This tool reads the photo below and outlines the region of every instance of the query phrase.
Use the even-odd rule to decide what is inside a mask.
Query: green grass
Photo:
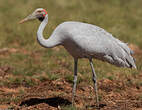
[[[77,0],[71,0],[69,4],[67,0],[63,0],[57,1],[59,0],[51,1],[47,0],[37,1],[31,0],[29,1],[25,0],[17,1],[0,0],[1,7],[0,12],[1,21],[0,26],[1,29],[0,34],[1,34],[0,41],[0,48],[15,48],[21,51],[19,52],[9,54],[4,57],[0,57],[1,63],[0,61],[0,66],[8,65],[11,66],[13,75],[32,76],[38,74],[47,73],[50,79],[55,79],[59,78],[55,75],[49,75],[53,70],[57,70],[65,66],[69,71],[73,71],[73,62],[71,56],[62,47],[58,47],[59,51],[55,51],[54,49],[46,49],[42,47],[37,43],[36,38],[36,33],[38,26],[40,22],[36,20],[36,21],[31,22],[20,25],[17,23],[24,17],[31,13],[38,7],[42,7],[48,10],[49,18],[49,23],[46,29],[44,34],[46,39],[48,38],[57,25],[62,22],[71,20],[76,21],[80,21],[89,23],[100,26],[108,31],[121,40],[125,42],[131,43],[136,45],[142,48],[141,25],[142,24],[141,19],[142,14],[141,7],[141,0],[131,1],[133,0],[112,0],[108,1],[100,0],[102,1],[92,0],[87,1]],[[100,61],[95,60],[94,63],[99,79],[105,78],[114,79],[112,75],[108,76],[107,73],[111,73],[113,74],[117,73],[124,74],[138,73],[142,71],[141,57],[139,56],[137,60],[138,71],[135,70],[123,69],[118,68],[107,63],[103,63]],[[83,75],[91,73],[88,61],[83,60],[79,62],[79,72]],[[23,54],[22,50],[25,50],[29,53]],[[57,64],[58,61],[63,61],[63,64]],[[60,8],[60,10],[56,9]]]
[[[27,87],[32,86],[37,84],[37,82],[35,82],[32,78],[24,77],[20,78],[22,77],[11,77],[7,80],[9,80],[9,84],[18,85],[23,85]]]
[[[5,47],[8,48],[25,49],[31,53],[24,55],[22,52],[12,53],[5,58],[1,58],[0,66],[8,64],[14,67],[13,72],[15,75],[19,73],[20,74],[25,74],[30,76],[37,72],[45,71],[48,72],[52,68],[56,69],[60,67],[56,63],[56,59],[63,59],[71,64],[70,66],[72,66],[70,58],[69,54],[62,48],[57,52],[52,49],[44,49],[37,43],[36,38],[36,33],[39,22],[37,21],[31,22],[21,25],[18,24],[19,19],[20,20],[32,12],[36,7],[42,7],[48,10],[49,18],[49,24],[45,31],[49,35],[45,34],[47,39],[48,35],[49,36],[56,26],[62,22],[70,20],[79,21],[95,24],[99,26],[104,28],[122,41],[135,44],[142,48],[141,27],[142,22],[141,21],[142,12],[141,9],[141,0],[131,1],[133,0],[112,0],[108,1],[100,0],[102,1],[92,0],[87,1],[77,0],[79,1],[73,0],[69,3],[65,0],[61,0],[49,1],[45,0],[41,1],[36,1],[32,0],[28,1],[23,0],[19,1],[17,0],[15,1],[1,0],[1,5],[0,14],[1,18],[0,29],[1,27],[0,47],[3,48]],[[101,73],[105,74],[107,71],[112,72],[129,72],[129,70],[122,69],[122,71],[115,67],[95,60],[95,65],[97,73]],[[84,60],[80,62],[80,70],[82,74],[90,71],[90,67],[88,67],[88,62]],[[32,54],[36,54],[37,51],[39,55],[39,59],[34,59]],[[138,69],[142,71],[140,61],[138,58]],[[39,60],[36,65],[35,60]],[[83,66],[86,69],[82,69]],[[69,69],[72,70],[72,67]],[[56,9],[60,8],[60,10]]]
[[[141,8],[142,0],[87,0],[73,0],[69,2],[68,0],[41,0],[43,1],[35,0],[0,0],[0,16],[1,20],[0,25],[0,48],[14,48],[18,50],[17,52],[10,52],[3,55],[0,54],[0,67],[6,66],[8,65],[11,69],[9,74],[15,77],[11,78],[8,78],[4,80],[0,80],[0,85],[7,85],[17,83],[15,84],[21,85],[24,81],[28,86],[32,86],[36,84],[32,79],[36,79],[41,81],[50,80],[55,80],[61,77],[63,77],[71,83],[73,79],[73,75],[68,74],[68,72],[73,72],[73,59],[66,51],[62,46],[56,48],[58,49],[46,49],[40,46],[36,40],[36,32],[40,22],[36,20],[35,21],[26,23],[21,25],[17,23],[31,13],[38,7],[42,7],[46,9],[49,15],[49,23],[45,30],[44,34],[45,38],[48,38],[57,25],[65,21],[79,21],[93,24],[101,27],[111,33],[116,37],[125,42],[136,45],[142,50],[142,19],[142,10]],[[134,77],[142,73],[142,55],[135,55],[138,70],[122,68],[119,68],[109,64],[94,59],[94,64],[97,75],[99,80],[105,78],[112,80],[114,80],[119,76],[123,78],[130,77]],[[79,60],[79,68],[78,72],[83,76],[79,78],[79,84],[82,80],[89,83],[92,82],[91,76],[92,78],[91,69],[88,60]],[[52,74],[53,70],[60,70],[60,69],[65,71],[60,71],[59,74]],[[136,81],[136,85],[142,85],[141,81]],[[66,73],[62,76],[62,73],[62,72]],[[129,84],[134,83],[128,81]],[[122,80],[121,79],[116,80]]]
[[[67,106],[63,107],[65,106],[61,107],[63,110],[79,110],[71,105],[68,106]]]

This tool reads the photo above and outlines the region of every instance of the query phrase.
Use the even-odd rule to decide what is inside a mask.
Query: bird
[[[45,28],[48,23],[48,14],[46,10],[42,8],[37,8],[34,12],[19,22],[19,23],[23,23],[32,20],[37,19],[42,22],[41,23],[38,29],[37,34],[37,40],[41,46],[45,47],[46,48],[52,48],[60,45],[64,47],[74,59],[74,76],[72,94],[72,103],[74,106],[75,100],[77,81],[78,59],[84,58],[88,59],[91,67],[92,73],[92,78],[94,85],[94,90],[96,98],[95,98],[97,106],[99,106],[98,90],[97,83],[97,74],[96,76],[95,70],[93,66],[93,60],[94,58],[114,65],[119,67],[136,68],[135,60],[133,56],[132,55],[134,52],[128,47],[127,43],[125,43],[114,37],[108,32],[102,28],[95,25],[81,22],[77,21],[66,21],[58,25],[52,33],[48,39],[44,39],[43,32]]]

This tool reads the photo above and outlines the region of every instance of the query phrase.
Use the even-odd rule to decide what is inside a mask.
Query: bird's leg
[[[96,98],[97,107],[99,107],[99,103],[98,94],[97,83],[97,79],[95,71],[93,66],[93,62],[91,58],[90,60],[90,63],[93,75],[93,79],[92,79],[94,83],[94,86]]]
[[[73,84],[74,82],[73,86],[72,95],[72,105],[74,105],[74,98],[76,94],[76,90],[77,78],[77,67],[78,59],[74,59],[74,79]]]

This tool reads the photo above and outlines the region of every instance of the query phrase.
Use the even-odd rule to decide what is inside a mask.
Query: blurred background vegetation
[[[73,76],[72,72],[73,68],[73,59],[66,51],[63,47],[58,47],[51,49],[46,49],[42,47],[37,43],[36,38],[36,32],[40,22],[37,20],[20,25],[18,22],[25,17],[31,13],[37,8],[41,7],[46,9],[49,15],[49,22],[45,30],[44,34],[45,38],[48,38],[57,25],[65,21],[77,21],[89,23],[99,26],[111,33],[116,37],[121,40],[128,43],[133,45],[137,49],[142,50],[142,33],[141,29],[142,25],[142,10],[141,3],[142,5],[142,0],[69,0],[9,0],[0,0],[0,20],[1,18],[0,27],[0,48],[8,50],[8,52],[0,53],[0,66],[4,67],[8,66],[10,69],[9,73],[12,74],[5,80],[0,80],[0,85],[6,85],[10,83],[14,83],[21,84],[23,80],[26,81],[29,86],[35,84],[35,82],[31,80],[32,77],[41,81],[48,79],[56,79],[60,77],[64,77],[71,82]],[[98,74],[99,79],[104,78],[108,78],[112,80],[118,78],[131,76],[139,74],[142,72],[142,58],[141,54],[136,53],[135,56],[137,63],[138,70],[125,69],[121,69],[112,65],[94,59],[94,65]],[[87,60],[80,60],[79,63],[79,73],[84,77],[79,77],[81,81],[91,81],[91,71]],[[115,76],[119,73],[119,77]],[[141,81],[138,83],[142,85]]]

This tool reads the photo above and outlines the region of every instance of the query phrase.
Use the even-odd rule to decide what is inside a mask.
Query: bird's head
[[[28,21],[36,19],[40,19],[38,20],[43,21],[46,15],[47,15],[47,11],[45,9],[41,8],[37,8],[34,12],[19,22],[20,24],[25,22]]]

